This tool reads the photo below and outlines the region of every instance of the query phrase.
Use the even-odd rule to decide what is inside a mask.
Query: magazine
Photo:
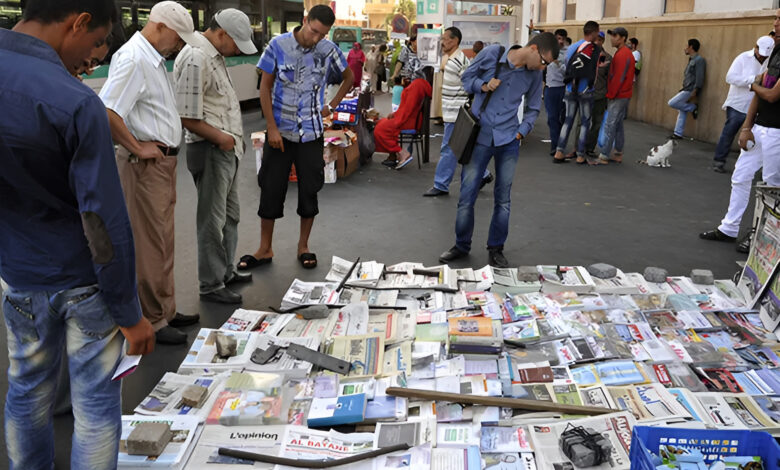
[[[572,462],[563,452],[558,440],[568,427],[579,427],[596,432],[609,442],[612,450],[606,462],[588,468],[599,469],[630,469],[629,451],[631,442],[631,434],[635,421],[633,417],[627,412],[619,412],[599,416],[568,421],[551,422],[551,424],[529,426],[532,446],[533,446],[538,467],[543,469],[562,468],[574,468]]]
[[[285,380],[284,375],[253,372],[233,372],[224,383],[224,388],[217,397],[206,419],[206,425],[219,424],[229,426],[275,424],[286,424],[288,419],[288,411],[292,398],[292,392],[282,385]]]

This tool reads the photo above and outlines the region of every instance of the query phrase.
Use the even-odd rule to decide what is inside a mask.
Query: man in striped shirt
[[[441,69],[443,73],[442,86],[442,113],[444,124],[444,135],[442,141],[440,157],[436,170],[433,187],[422,195],[426,197],[434,197],[448,194],[450,183],[453,179],[458,160],[448,145],[459,110],[468,100],[468,94],[465,90],[461,81],[461,75],[469,66],[469,60],[459,48],[462,37],[460,30],[454,26],[445,30],[442,39],[442,45],[443,59]],[[481,187],[490,182],[494,178],[486,168]]]

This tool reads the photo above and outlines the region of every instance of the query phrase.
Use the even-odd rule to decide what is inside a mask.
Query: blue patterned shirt
[[[267,73],[275,75],[273,94],[273,116],[282,137],[294,142],[307,142],[315,140],[323,134],[323,126],[321,114],[323,90],[327,83],[329,77],[338,77],[338,83],[343,72],[347,67],[346,59],[337,45],[326,39],[319,41],[313,48],[303,49],[295,38],[292,32],[288,32],[272,39],[264,51],[258,64],[258,68]]]

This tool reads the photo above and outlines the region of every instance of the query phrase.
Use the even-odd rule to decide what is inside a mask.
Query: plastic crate
[[[662,464],[657,454],[660,445],[667,444],[679,447],[700,450],[705,458],[705,463],[710,464],[723,456],[761,456],[765,470],[780,469],[780,446],[770,434],[765,432],[742,430],[703,430],[641,426],[637,426],[633,429],[630,453],[631,470],[655,470],[656,466]]]
[[[354,98],[355,99],[343,100],[339,104],[339,105],[334,108],[334,111],[339,112],[344,112],[353,114],[357,113],[358,99]]]

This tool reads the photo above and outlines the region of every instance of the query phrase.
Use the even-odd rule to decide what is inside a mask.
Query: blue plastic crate
[[[657,455],[660,445],[667,444],[679,447],[700,450],[705,458],[705,463],[710,464],[722,456],[761,456],[765,470],[771,470],[780,469],[780,446],[770,434],[765,432],[742,430],[702,430],[640,426],[636,426],[633,430],[630,452],[631,470],[654,470],[661,462]]]
[[[339,112],[345,112],[354,114],[357,113],[358,99],[354,98],[355,99],[343,100],[334,109],[334,111]]]

